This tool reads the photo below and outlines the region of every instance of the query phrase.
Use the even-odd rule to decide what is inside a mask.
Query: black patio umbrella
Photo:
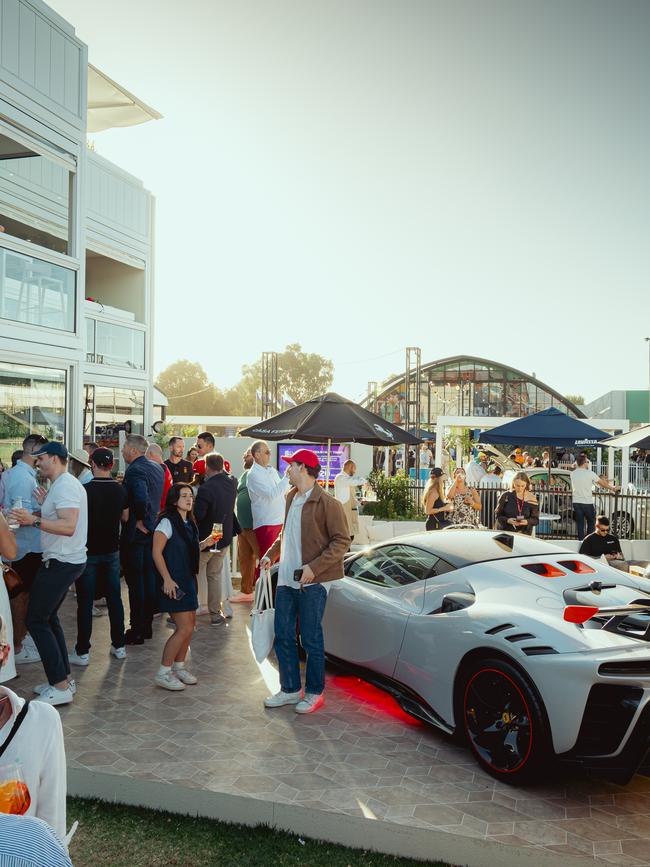
[[[335,393],[326,393],[240,431],[240,435],[269,440],[299,439],[307,442],[328,443],[328,463],[326,480],[329,480],[329,454],[332,441],[357,442],[373,446],[417,445],[422,441],[407,431],[385,420],[378,415]]]

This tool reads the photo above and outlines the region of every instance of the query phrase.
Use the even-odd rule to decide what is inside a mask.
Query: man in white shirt
[[[572,492],[573,508],[577,529],[577,536],[580,541],[595,531],[595,520],[596,516],[593,491],[593,484],[615,491],[619,489],[606,479],[599,476],[591,470],[588,458],[584,455],[579,455],[577,462],[577,468],[570,473]]]
[[[70,669],[65,637],[58,618],[58,611],[70,586],[84,571],[86,563],[87,517],[87,498],[85,490],[79,481],[67,471],[68,451],[61,442],[49,442],[33,453],[36,464],[42,476],[50,481],[50,488],[42,502],[40,515],[21,508],[11,512],[22,526],[33,526],[41,529],[42,555],[43,563],[35,577],[28,605],[26,624],[39,652],[49,683],[37,688],[41,700],[53,705],[67,704],[72,702],[76,685],[69,679]]]
[[[344,464],[341,472],[334,477],[334,496],[343,506],[348,524],[350,535],[353,539],[359,530],[358,511],[356,496],[353,489],[366,483],[366,479],[356,476],[356,465],[353,460],[348,460]]]
[[[477,487],[483,477],[487,472],[487,465],[488,459],[486,454],[481,452],[476,461],[473,460],[468,463],[465,468],[467,484],[471,487]]]
[[[420,450],[419,458],[420,462],[420,469],[427,469],[427,475],[433,459],[433,454],[427,443],[422,443]]]
[[[278,537],[282,528],[285,506],[285,496],[290,487],[289,478],[280,476],[277,470],[270,466],[271,452],[266,441],[256,441],[250,446],[254,462],[248,473],[247,486],[251,504],[254,531],[257,539],[259,552],[265,552],[270,548]]]

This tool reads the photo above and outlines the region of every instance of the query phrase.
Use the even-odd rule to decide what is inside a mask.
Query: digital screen
[[[321,467],[321,472],[318,480],[325,482],[328,448],[327,444],[279,443],[277,448],[278,470],[282,476],[288,464],[281,460],[283,456],[288,456],[303,448],[308,449],[316,453]],[[333,480],[336,475],[341,472],[344,464],[350,457],[350,446],[332,443],[330,449],[330,467],[329,480]]]

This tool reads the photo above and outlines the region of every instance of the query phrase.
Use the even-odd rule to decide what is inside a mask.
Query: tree
[[[291,399],[294,403],[299,404],[327,391],[333,380],[334,367],[333,362],[315,353],[304,353],[299,343],[287,345],[284,351],[278,354],[278,396],[280,403],[279,412],[285,396]],[[262,381],[262,362],[260,358],[251,365],[245,365],[242,369],[242,377],[238,384],[227,392],[226,396],[230,410],[233,414],[250,415],[258,414],[261,406],[259,397]]]
[[[206,373],[200,364],[183,359],[173,363],[159,375],[156,385],[169,399],[169,415],[224,415],[229,413],[228,406],[222,392],[209,381]]]
[[[572,403],[577,406],[581,406],[585,404],[585,399],[582,395],[576,394],[568,394],[564,396],[566,400]]]

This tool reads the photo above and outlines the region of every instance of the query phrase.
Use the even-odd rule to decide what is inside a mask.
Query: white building
[[[128,126],[161,116],[88,64],[86,47],[75,35],[74,28],[40,0],[2,0],[0,26],[0,307],[0,456],[6,460],[28,432],[36,430],[76,448],[85,440],[99,440],[128,420],[134,432],[148,433],[152,422],[153,390],[153,267],[154,199],[140,181],[87,148],[86,134],[115,126]]]

